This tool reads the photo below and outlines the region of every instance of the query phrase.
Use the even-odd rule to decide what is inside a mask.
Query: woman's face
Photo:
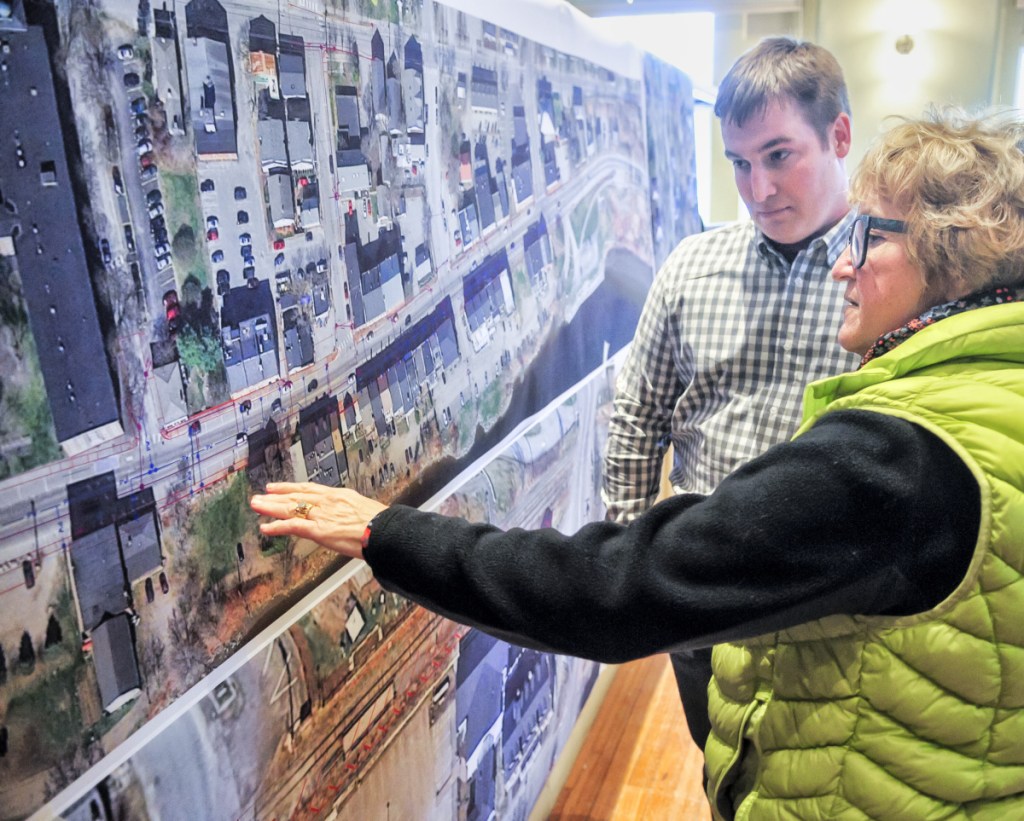
[[[835,280],[846,284],[844,314],[837,340],[844,349],[862,355],[884,334],[901,327],[933,305],[932,295],[926,293],[923,275],[909,260],[906,253],[906,235],[872,228],[867,239],[867,255],[862,268],[854,269],[848,247],[840,256],[831,272]],[[882,202],[867,202],[860,205],[858,213],[882,218],[899,220],[904,216]]]

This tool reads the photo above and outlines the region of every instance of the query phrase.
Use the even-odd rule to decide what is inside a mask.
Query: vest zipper
[[[731,759],[723,770],[720,778],[715,786],[714,795],[709,797],[715,816],[723,821],[735,821],[738,817],[729,801],[729,790],[736,778],[746,750],[752,742],[747,736],[747,730],[753,714],[764,704],[755,698],[747,707],[742,717],[739,727],[739,742]],[[746,801],[746,795],[740,806]]]

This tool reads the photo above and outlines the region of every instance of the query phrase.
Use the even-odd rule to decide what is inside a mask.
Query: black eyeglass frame
[[[866,262],[868,247],[868,243],[872,228],[893,233],[905,233],[907,229],[905,221],[883,218],[870,215],[858,215],[855,219],[850,233],[849,242],[851,261],[854,269],[860,269]],[[863,225],[862,234],[858,231]]]

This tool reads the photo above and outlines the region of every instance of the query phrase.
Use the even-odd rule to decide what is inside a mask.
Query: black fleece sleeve
[[[830,413],[796,441],[778,445],[729,476],[711,496],[683,495],[663,501],[627,526],[596,521],[569,537],[551,529],[506,531],[395,505],[375,518],[365,557],[382,585],[444,615],[521,645],[617,663],[667,650],[690,648],[757,635],[833,614],[906,614],[923,611],[942,600],[962,580],[970,561],[980,522],[980,496],[976,480],[959,457],[934,434],[903,420],[865,410]]]

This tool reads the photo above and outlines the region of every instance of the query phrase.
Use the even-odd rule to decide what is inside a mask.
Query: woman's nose
[[[831,270],[831,275],[835,281],[840,281],[850,278],[854,275],[854,271],[849,247],[847,246],[837,259]]]

